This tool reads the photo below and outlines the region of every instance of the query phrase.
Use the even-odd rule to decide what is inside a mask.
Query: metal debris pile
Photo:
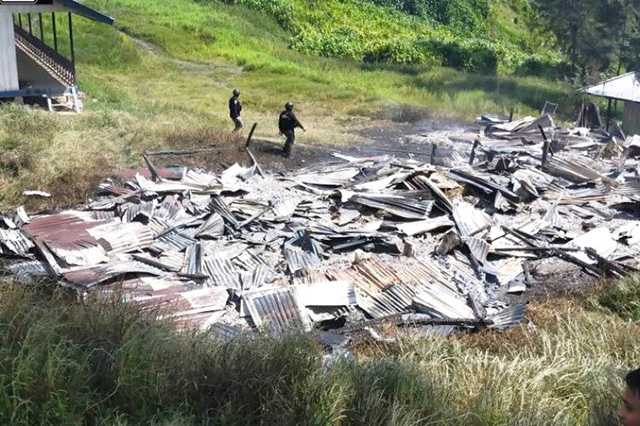
[[[114,179],[100,185],[95,200],[77,209],[30,215],[23,208],[0,217],[0,255],[7,259],[6,269],[20,281],[49,277],[83,295],[96,291],[122,294],[129,302],[160,311],[181,326],[211,330],[224,337],[259,330],[278,335],[290,330],[335,329],[345,333],[385,320],[449,332],[455,327],[504,329],[523,321],[527,290],[535,284],[535,262],[565,262],[593,276],[621,276],[634,268],[628,261],[640,253],[640,222],[636,221],[640,197],[640,178],[631,138],[629,146],[601,131],[558,128],[549,115],[510,122],[484,118],[486,127],[472,139],[428,135],[430,144],[450,151],[445,164],[421,162],[411,158],[334,156],[336,161],[283,175],[265,174],[254,160],[248,168],[237,163],[220,174],[187,168],[158,169],[148,162],[152,178],[139,174],[124,183]]]

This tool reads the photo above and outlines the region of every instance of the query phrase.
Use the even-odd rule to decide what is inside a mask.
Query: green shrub
[[[488,17],[490,11],[489,2],[486,0],[369,0],[373,3],[397,9],[406,13],[430,19],[440,24],[452,27],[458,32],[466,34],[483,31],[487,27],[485,23]]]
[[[385,63],[403,65],[414,65],[418,64],[427,65],[439,65],[441,61],[429,50],[422,48],[422,46],[414,41],[401,39],[403,40],[392,40],[374,48],[364,53],[363,61],[368,64],[377,63]]]
[[[436,52],[442,61],[442,65],[466,71],[482,73],[496,73],[498,64],[498,55],[494,47],[489,43],[479,40],[471,40],[466,42],[450,41],[443,42],[436,40],[426,40],[421,43],[425,50],[430,50]]]

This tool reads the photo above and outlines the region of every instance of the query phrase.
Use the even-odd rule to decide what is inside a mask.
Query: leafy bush
[[[421,43],[425,49],[437,52],[442,61],[443,65],[466,71],[485,73],[496,73],[498,62],[498,55],[494,46],[490,43],[480,40],[472,40],[467,42],[449,41],[443,42],[436,40],[426,40]]]
[[[452,27],[458,32],[467,34],[484,30],[487,27],[485,23],[490,11],[488,0],[370,0],[371,2],[379,5],[391,7],[409,14],[418,16],[432,20],[440,24]]]
[[[440,60],[429,50],[424,48],[418,43],[414,41],[401,39],[402,40],[392,40],[374,48],[365,53],[363,59],[364,63],[386,63],[404,65],[414,65],[419,64],[440,65]]]
[[[525,40],[516,23],[505,24],[511,14],[526,13],[515,9],[504,12],[501,8],[510,8],[501,2],[491,6],[487,0],[291,0],[222,0],[227,3],[240,5],[269,14],[275,18],[281,26],[291,34],[290,47],[301,52],[329,57],[344,57],[367,63],[404,65],[408,64],[443,65],[467,71],[490,73],[500,72],[511,73],[531,55],[539,57],[540,62],[551,62],[555,59],[553,51],[535,52],[525,50],[534,45]],[[528,21],[531,17],[527,16],[522,19]]]

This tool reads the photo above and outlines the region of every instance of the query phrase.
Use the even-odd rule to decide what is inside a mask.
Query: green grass
[[[259,122],[258,137],[278,138],[276,116],[285,102],[291,100],[297,104],[300,117],[309,131],[299,139],[301,143],[358,144],[366,142],[357,132],[366,127],[393,125],[392,121],[447,118],[468,121],[485,112],[535,114],[547,100],[560,102],[564,112],[572,111],[571,88],[564,84],[537,78],[471,74],[447,68],[413,65],[364,64],[355,60],[319,57],[298,52],[290,48],[291,35],[271,16],[245,7],[213,1],[175,0],[152,2],[141,0],[92,0],[90,4],[116,17],[115,28],[76,18],[76,44],[80,85],[86,94],[84,114],[76,116],[56,115],[9,106],[0,106],[0,209],[26,202],[20,195],[24,189],[41,189],[54,193],[54,204],[63,205],[83,200],[99,179],[122,167],[139,166],[141,151],[171,146],[181,135],[230,128],[226,103],[232,88],[239,87],[243,93],[246,123]],[[61,45],[65,49],[64,26],[59,25]]]
[[[154,318],[155,312],[142,312],[113,298],[91,299],[80,305],[67,295],[45,286],[26,287],[5,281],[0,288],[0,423],[5,424],[164,424],[215,424],[414,425],[418,424],[477,425],[611,425],[619,398],[624,372],[640,363],[639,328],[604,311],[561,300],[533,305],[529,317],[534,322],[503,334],[483,333],[457,337],[405,337],[396,344],[382,346],[360,343],[353,357],[325,366],[322,348],[307,336],[290,336],[278,341],[265,337],[243,338],[224,344],[205,334],[177,332],[170,325]]]

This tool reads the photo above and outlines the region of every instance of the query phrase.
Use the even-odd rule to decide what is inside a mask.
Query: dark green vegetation
[[[293,336],[277,341],[265,337],[241,338],[226,345],[205,334],[178,332],[154,316],[158,313],[144,312],[113,299],[76,302],[67,295],[48,290],[46,286],[26,287],[4,282],[0,290],[0,423],[16,425],[47,424],[161,424],[165,425],[216,424],[412,425],[421,424],[480,425],[516,424],[521,425],[611,424],[625,370],[640,363],[639,327],[608,314],[595,299],[579,304],[558,300],[532,307],[531,316],[536,328],[525,326],[504,334],[484,333],[454,338],[428,337],[402,339],[398,344],[383,346],[359,345],[352,360],[342,359],[328,368],[323,367],[323,350],[309,337]]]
[[[623,70],[636,70],[640,63],[640,35],[638,31],[640,23],[640,1],[633,0],[533,0],[543,19],[542,23],[547,25],[557,36],[558,44],[566,54],[572,67],[572,74],[577,75],[581,81],[600,78],[600,73],[617,75]]]
[[[450,0],[328,0],[318,1],[296,0],[224,0],[228,3],[239,4],[273,15],[284,29],[291,33],[291,46],[300,51],[329,56],[347,57],[368,63],[379,63],[440,65],[473,72],[493,73],[497,71],[526,73],[536,70],[551,70],[561,65],[561,57],[555,49],[544,49],[544,40],[550,37],[535,24],[535,13],[527,1]]]

